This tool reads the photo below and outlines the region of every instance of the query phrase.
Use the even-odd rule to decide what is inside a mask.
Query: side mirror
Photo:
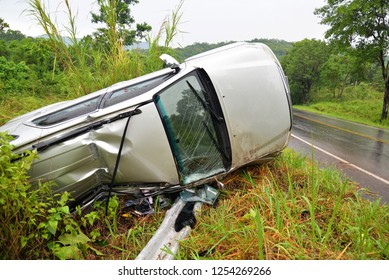
[[[166,66],[171,68],[172,69],[178,70],[179,68],[179,63],[176,59],[171,56],[167,54],[162,54],[160,57],[160,59],[164,62]]]

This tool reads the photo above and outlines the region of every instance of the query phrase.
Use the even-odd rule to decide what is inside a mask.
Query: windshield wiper
[[[214,145],[219,152],[226,161],[230,161],[230,157],[227,154],[220,146],[220,145],[208,126],[205,122],[206,121],[202,121],[203,124],[206,129],[207,134],[208,134],[212,141]]]
[[[216,114],[205,100],[202,98],[201,97],[196,90],[190,83],[188,80],[186,82],[196,97],[200,102],[205,110],[209,112],[214,119],[220,124],[224,122],[224,119]],[[202,90],[202,91],[205,95],[207,93]]]

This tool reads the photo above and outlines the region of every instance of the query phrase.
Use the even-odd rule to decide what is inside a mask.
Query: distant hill
[[[191,45],[189,45],[183,48],[177,48],[173,49],[175,58],[176,58],[180,61],[182,61],[189,57],[196,55],[200,53],[214,49],[229,44],[237,42],[235,41],[224,41],[226,42],[213,43],[209,43],[203,42],[201,43],[197,42]],[[262,43],[268,46],[274,52],[278,59],[282,58],[291,47],[293,43],[282,40],[276,39],[257,39],[257,38],[246,42]],[[123,47],[127,50],[131,50],[135,49],[143,51],[148,51],[148,42],[137,42],[133,45]],[[66,45],[70,45],[73,43],[69,37],[62,37]],[[42,38],[46,39],[49,37],[46,35],[42,35],[34,38]],[[24,34],[22,38],[25,38]]]
[[[132,49],[139,50],[148,50],[149,46],[148,42],[135,42],[133,45],[129,46],[124,46],[124,49],[127,50],[134,50]]]
[[[66,36],[62,36],[62,39],[64,43],[65,43],[67,47],[68,46],[72,45],[73,43],[70,37]],[[49,39],[49,36],[47,34],[43,34],[35,37],[33,38],[44,39]],[[82,40],[78,38],[77,38],[77,40]]]
[[[279,60],[282,56],[286,55],[286,52],[292,47],[293,43],[282,40],[274,39],[254,39],[248,42],[255,42],[262,43],[268,46],[275,54],[278,58]]]
[[[183,48],[175,48],[174,51],[177,58],[182,61],[189,57],[203,52],[235,42],[236,41],[228,41],[226,42],[222,42],[214,44],[204,43],[206,42],[200,43],[196,43],[187,46]],[[247,42],[262,43],[268,46],[275,54],[279,59],[286,54],[287,51],[291,48],[293,43],[282,40],[274,39],[254,39]]]

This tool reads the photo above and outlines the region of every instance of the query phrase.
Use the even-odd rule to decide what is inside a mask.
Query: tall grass
[[[45,31],[54,56],[53,70],[49,74],[51,82],[40,81],[39,88],[25,92],[18,91],[14,94],[2,95],[0,99],[0,125],[17,116],[50,104],[68,99],[72,99],[82,95],[90,93],[118,82],[159,70],[164,66],[159,57],[163,53],[173,53],[171,46],[175,38],[180,32],[179,27],[182,16],[183,1],[181,1],[163,21],[156,35],[148,34],[149,50],[126,50],[116,28],[116,1],[105,1],[104,9],[109,16],[106,23],[108,31],[107,40],[103,49],[94,43],[91,37],[84,37],[81,41],[77,36],[76,15],[71,9],[69,1],[65,0],[59,5],[58,9],[63,8],[67,18],[67,24],[61,28],[57,25],[57,19],[52,16],[42,0],[29,0],[29,13]]]
[[[91,76],[87,68],[87,52],[83,45],[78,42],[77,37],[75,23],[75,18],[70,7],[68,0],[65,0],[66,12],[68,18],[69,26],[65,28],[66,32],[65,34],[57,27],[56,20],[51,17],[49,12],[44,4],[41,0],[29,0],[30,9],[28,11],[31,16],[36,20],[43,29],[47,36],[53,50],[60,64],[71,76],[69,78],[76,81],[74,84],[77,94],[89,92],[88,84],[91,84]],[[74,52],[68,47],[64,39],[64,35],[71,39],[71,42],[73,46]]]
[[[182,14],[181,12],[183,1],[173,10],[171,15],[166,18],[161,27],[156,37],[148,36],[149,48],[147,52],[136,50],[127,51],[123,45],[124,40],[120,36],[117,26],[117,1],[105,1],[102,7],[107,17],[106,21],[107,33],[106,40],[104,48],[98,47],[94,44],[90,37],[79,40],[77,36],[76,19],[70,5],[68,0],[64,0],[65,12],[67,14],[68,22],[67,26],[62,31],[56,24],[56,19],[51,17],[50,12],[44,4],[42,0],[29,0],[30,7],[29,12],[44,30],[50,42],[59,64],[67,74],[69,85],[73,87],[73,93],[71,97],[83,95],[108,86],[120,81],[126,80],[151,72],[161,69],[163,65],[159,58],[162,52],[169,52],[173,39],[179,33],[178,26]],[[160,43],[163,34],[166,40],[161,48]],[[70,38],[71,44],[68,46],[64,39],[66,37]]]
[[[343,178],[342,174],[331,168],[319,169],[315,163],[288,150],[273,163],[265,166],[251,166],[238,171],[226,178],[225,183],[227,187],[217,208],[206,209],[198,218],[199,223],[190,237],[181,244],[180,259],[268,259],[272,260],[287,259],[389,259],[389,209],[378,202],[372,202],[362,199],[356,186]]]
[[[0,125],[4,124],[11,119],[16,117],[22,114],[27,113],[36,109],[38,109],[46,105],[62,101],[64,96],[59,96],[52,94],[48,93],[44,96],[35,96],[31,94],[30,95],[20,94],[9,94],[5,96],[0,99]]]
[[[221,193],[217,206],[204,206],[197,218],[197,224],[189,237],[181,242],[176,258],[181,260],[196,259],[213,259],[227,260],[256,259],[277,260],[290,259],[294,260],[303,259],[389,259],[389,207],[381,204],[379,200],[372,202],[366,200],[361,197],[362,190],[346,179],[337,171],[331,168],[320,169],[316,163],[295,153],[291,150],[287,150],[273,162],[266,165],[249,166],[241,169],[222,180],[226,187]],[[154,215],[137,218],[126,212],[119,213],[117,231],[112,230],[112,226],[106,227],[98,227],[101,233],[98,239],[106,245],[96,248],[104,253],[103,259],[134,259],[144,247],[162,221],[164,212],[157,209]]]

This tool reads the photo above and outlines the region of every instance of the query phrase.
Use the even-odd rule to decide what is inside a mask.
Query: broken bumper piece
[[[187,204],[194,204],[193,206],[192,215],[186,215],[190,219],[195,218],[196,213],[199,212],[203,203],[214,205],[219,194],[219,191],[207,185],[195,191],[193,190],[183,190],[171,208],[167,211],[164,219],[161,225],[152,238],[136,258],[136,260],[171,260],[175,258],[179,248],[179,241],[187,237],[192,229],[192,222],[188,221],[187,226],[182,227],[179,231],[176,231],[177,227],[177,220]]]

